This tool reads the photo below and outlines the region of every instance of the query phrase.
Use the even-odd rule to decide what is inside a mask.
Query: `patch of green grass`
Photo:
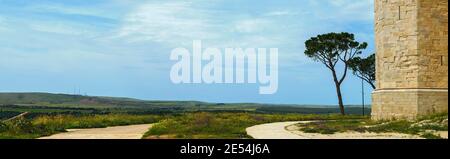
[[[365,122],[363,121],[367,121],[369,120],[360,119],[358,120],[349,120],[329,121],[320,121],[316,122],[299,124],[300,128],[301,126],[301,131],[303,131],[307,133],[312,133],[329,134],[333,134],[339,132],[344,132],[349,130],[353,131],[362,132],[366,131],[361,127]]]
[[[423,134],[420,136],[426,139],[443,139],[443,138],[439,136],[432,133],[430,133],[428,132]]]
[[[423,116],[418,119],[419,121],[430,120],[434,122],[441,122],[448,119],[448,113],[439,113],[437,114],[430,115],[426,116]]]
[[[415,121],[398,120],[392,121],[373,121],[368,119],[346,120],[322,121],[315,122],[309,123],[298,124],[301,131],[308,133],[333,134],[339,132],[355,131],[358,132],[367,132],[384,133],[388,132],[409,134],[416,135],[420,135],[425,138],[434,138],[437,136],[426,131],[448,131],[448,122],[444,121],[448,119],[448,114],[438,114],[434,115],[423,117]]]
[[[100,128],[110,126],[116,126],[136,124],[154,123],[162,119],[162,116],[156,115],[138,115],[116,114],[110,114],[108,115],[99,115],[77,116],[66,115],[48,116],[44,116],[38,117],[32,120],[32,124],[36,126],[45,125],[43,126],[61,127],[65,129],[84,128]]]
[[[264,114],[242,113],[211,113],[202,112],[198,113],[190,113],[184,114],[163,120],[159,123],[155,124],[144,136],[144,138],[170,138],[193,139],[227,139],[246,138],[250,138],[246,133],[246,128],[259,124],[276,122],[287,121],[321,120],[353,119],[360,119],[363,117],[356,115],[343,116],[339,115],[312,115],[290,114]]]

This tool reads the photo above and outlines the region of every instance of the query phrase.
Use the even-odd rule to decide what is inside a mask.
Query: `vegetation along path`
[[[41,139],[141,139],[145,132],[146,132],[151,128],[152,124],[140,124],[142,125],[137,125],[119,126],[103,128],[81,129],[72,129],[66,130],[69,132],[62,133],[40,138]]]
[[[299,130],[298,124],[304,123],[318,122],[316,121],[303,121],[299,122],[281,122],[265,124],[253,126],[246,129],[248,135],[249,135],[256,139],[417,139],[422,137],[414,135],[405,134],[397,133],[373,133],[365,132],[367,133],[353,132],[346,132],[331,134],[307,133],[303,132]]]
[[[286,127],[300,123],[301,122],[276,122],[278,123],[273,123],[258,125],[250,127],[246,129],[248,135],[249,135],[256,139],[308,139],[308,138],[298,135],[297,135],[286,130]]]

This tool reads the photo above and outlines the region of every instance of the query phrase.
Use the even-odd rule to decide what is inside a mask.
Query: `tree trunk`
[[[346,115],[345,112],[345,110],[342,97],[340,86],[340,84],[336,83],[336,89],[338,98],[340,111],[342,115]]]
[[[345,110],[342,97],[341,89],[341,85],[337,78],[336,71],[334,70],[332,70],[334,81],[336,87],[337,97],[338,95],[338,100],[340,111],[342,115],[345,115]]]

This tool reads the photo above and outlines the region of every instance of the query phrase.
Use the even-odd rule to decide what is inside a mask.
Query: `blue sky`
[[[315,35],[331,32],[350,32],[355,34],[357,39],[369,43],[369,48],[364,51],[364,56],[374,52],[373,0],[280,0],[276,1],[268,0],[105,0],[0,0],[0,92],[36,92],[73,93],[75,89],[80,89],[83,94],[102,96],[117,96],[159,100],[195,100],[215,102],[247,102],[301,104],[337,104],[335,89],[329,70],[324,66],[311,60],[304,56],[304,41]],[[169,78],[170,69],[174,62],[169,60],[170,51],[177,47],[189,47],[193,40],[202,40],[205,46],[222,48],[233,47],[279,48],[279,88],[277,93],[272,95],[260,95],[258,91],[259,85],[203,85],[199,84],[183,85],[173,85]],[[361,82],[350,74],[343,87],[344,100],[345,104],[359,104],[361,100]],[[366,100],[370,101],[370,87],[366,85]]]

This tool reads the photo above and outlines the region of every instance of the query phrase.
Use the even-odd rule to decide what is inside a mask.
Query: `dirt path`
[[[152,124],[144,124],[140,125],[119,126],[103,128],[81,129],[71,129],[67,130],[68,132],[53,135],[46,137],[38,138],[41,139],[140,139],[149,128],[151,128]]]
[[[246,129],[248,135],[249,135],[256,139],[419,139],[420,137],[412,135],[395,133],[368,133],[350,132],[330,134],[326,134],[306,133],[299,131],[299,127],[296,126],[296,124],[301,123],[307,123],[313,121],[303,121],[301,122],[286,122],[272,123],[260,125],[253,126]]]
[[[249,135],[256,139],[308,139],[308,138],[298,135],[297,135],[286,130],[286,127],[299,123],[300,122],[279,122],[277,123],[273,123],[258,125],[251,127],[247,128],[246,130],[248,135]]]

